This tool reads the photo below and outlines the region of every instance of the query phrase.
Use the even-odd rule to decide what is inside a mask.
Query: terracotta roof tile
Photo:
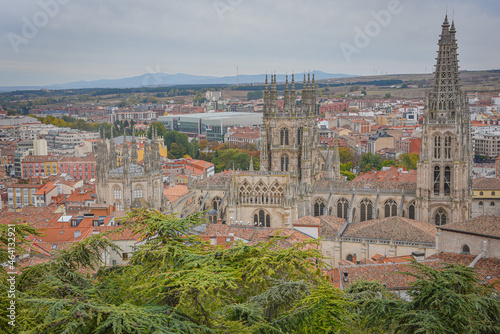
[[[473,234],[477,234],[499,238],[500,238],[500,217],[494,216],[480,216],[478,217],[438,227],[439,229],[452,231],[456,231]]]

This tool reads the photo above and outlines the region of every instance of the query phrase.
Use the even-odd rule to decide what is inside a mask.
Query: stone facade
[[[457,53],[456,30],[453,22],[450,28],[447,18],[445,18],[440,39],[433,89],[427,93],[425,107],[421,150],[417,167],[417,219],[426,222],[430,222],[440,225],[471,218],[472,209],[472,180],[471,176],[472,154],[472,145],[470,131],[470,112],[468,106],[466,94],[460,88]]]
[[[97,152],[96,183],[97,203],[101,204],[114,205],[116,209],[120,211],[134,208],[145,207],[155,209],[161,209],[165,202],[163,191],[161,157],[159,151],[159,144],[160,138],[157,137],[155,131],[153,131],[153,138],[150,146],[148,141],[145,142],[143,163],[139,165],[137,159],[137,145],[134,134],[132,139],[130,156],[128,144],[123,145],[123,152],[120,166],[117,162],[117,153],[115,147],[114,138],[107,140],[101,139],[98,144]]]
[[[434,223],[439,216],[439,224],[452,222],[471,217],[470,121],[465,97],[459,86],[456,53],[455,28],[445,20],[438,55],[434,88],[428,95],[424,115],[424,134],[417,182],[351,182],[341,180],[338,144],[331,150],[319,150],[318,114],[314,76],[304,77],[301,101],[297,100],[293,75],[290,88],[287,80],[285,84],[283,107],[279,109],[276,76],[271,76],[270,86],[266,78],[261,148],[260,171],[231,171],[218,174],[206,180],[189,182],[190,193],[183,197],[173,210],[183,217],[198,211],[206,210],[211,221],[221,220],[226,223],[292,228],[292,223],[304,216],[332,215],[346,220],[348,224],[387,217],[398,216]],[[434,168],[439,168],[439,180],[434,182]],[[439,136],[438,147],[433,146]]]

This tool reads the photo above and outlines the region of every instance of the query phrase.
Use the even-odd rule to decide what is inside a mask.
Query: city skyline
[[[116,79],[150,73],[184,73],[198,75],[227,76],[240,74],[260,74],[265,72],[296,73],[312,70],[359,75],[406,73],[431,73],[434,69],[434,62],[430,54],[435,54],[438,30],[436,23],[441,22],[447,11],[450,20],[455,19],[458,41],[463,47],[459,49],[461,70],[498,69],[499,38],[495,33],[495,20],[500,12],[500,4],[492,0],[470,2],[464,1],[370,1],[360,2],[318,1],[313,4],[302,1],[276,1],[271,3],[262,1],[224,0],[193,1],[189,3],[166,3],[121,1],[120,5],[90,1],[84,3],[66,0],[43,0],[4,4],[5,18],[0,26],[0,86],[33,85],[48,85],[83,80]]]

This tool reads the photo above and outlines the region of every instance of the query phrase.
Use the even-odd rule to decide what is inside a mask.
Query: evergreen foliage
[[[60,250],[50,261],[24,269],[17,281],[17,330],[21,333],[67,333],[76,334],[99,333],[415,333],[498,333],[500,308],[498,296],[479,282],[472,269],[459,266],[449,266],[438,270],[416,263],[408,274],[416,279],[410,291],[411,301],[401,299],[377,282],[355,282],[344,293],[332,284],[320,268],[325,268],[317,240],[297,243],[288,248],[280,247],[287,239],[279,234],[269,241],[252,245],[236,242],[222,246],[210,245],[191,233],[193,228],[204,222],[201,213],[184,219],[163,215],[157,211],[133,210],[116,230],[96,234]],[[105,267],[102,252],[122,252],[111,240],[114,233],[121,234],[126,229],[140,240],[134,254],[126,265]],[[25,240],[24,235],[38,233],[25,225],[18,224],[19,240]],[[11,329],[2,318],[0,333],[11,333]],[[5,283],[6,273],[3,269],[0,279]],[[4,247],[0,247],[0,256],[6,257]],[[6,302],[5,296],[1,295],[2,310]],[[25,248],[21,243],[17,246],[20,252]],[[5,245],[5,239],[0,236],[0,242]]]

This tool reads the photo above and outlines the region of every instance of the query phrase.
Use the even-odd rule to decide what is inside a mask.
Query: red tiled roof
[[[435,238],[437,230],[435,226],[431,224],[397,216],[387,218],[367,221],[350,224],[342,236],[345,237],[352,237],[374,239],[378,239],[416,242],[435,243]]]
[[[390,263],[378,264],[356,265],[341,265],[338,269],[341,286],[344,289],[353,283],[360,280],[371,281],[377,281],[385,285],[389,289],[407,289],[410,287],[410,283],[415,282],[416,278],[409,275],[403,274],[403,272],[407,272],[416,273],[415,269],[409,266],[409,261],[404,263]],[[443,268],[444,266],[443,262],[439,259],[423,260],[420,262],[435,269]],[[347,281],[344,280],[345,274],[343,273],[347,273]]]
[[[500,217],[496,216],[488,216],[484,215],[478,217],[438,227],[439,229],[447,231],[453,231],[476,235],[487,236],[500,239]]]
[[[483,178],[478,178],[473,180],[473,189],[476,190],[500,190],[500,179],[495,178],[491,178],[481,177]]]
[[[164,190],[164,195],[171,203],[178,199],[180,197],[186,194],[189,190],[186,185],[176,185],[176,186],[165,189]]]

